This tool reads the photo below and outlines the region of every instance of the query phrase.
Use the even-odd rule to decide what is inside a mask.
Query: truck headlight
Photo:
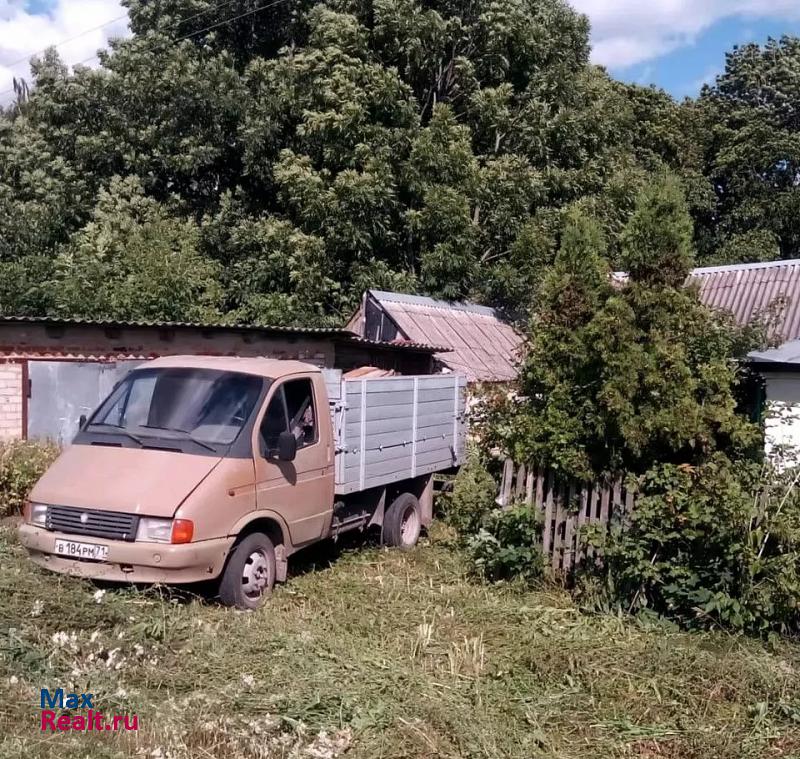
[[[48,506],[45,504],[30,502],[27,506],[26,512],[27,520],[30,524],[42,527],[46,527],[47,512]]]
[[[172,525],[172,519],[165,519],[142,517],[139,521],[136,536],[136,541],[161,543],[170,543],[171,539]]]

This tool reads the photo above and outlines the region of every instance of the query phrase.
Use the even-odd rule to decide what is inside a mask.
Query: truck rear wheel
[[[222,604],[245,610],[257,609],[270,594],[274,585],[276,572],[275,548],[269,537],[262,533],[253,533],[234,546],[223,573],[219,588],[219,596]]]
[[[389,545],[408,551],[416,545],[421,531],[422,523],[420,504],[417,498],[412,493],[403,493],[396,498],[389,507],[384,516],[383,531],[384,540]]]

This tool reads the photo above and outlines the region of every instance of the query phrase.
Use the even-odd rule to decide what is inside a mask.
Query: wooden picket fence
[[[582,482],[558,476],[552,471],[523,464],[517,466],[510,458],[504,462],[503,476],[497,501],[501,508],[510,508],[513,504],[522,502],[533,505],[543,512],[542,551],[549,559],[554,572],[568,575],[583,561],[594,558],[590,548],[588,556],[581,541],[581,533],[588,525],[597,525],[606,530],[613,520],[620,520],[622,524],[631,516],[635,505],[635,491],[626,488],[623,478],[602,482]]]

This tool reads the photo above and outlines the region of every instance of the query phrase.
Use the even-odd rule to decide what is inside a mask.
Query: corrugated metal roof
[[[93,326],[112,329],[137,328],[165,329],[184,328],[219,331],[265,333],[288,335],[326,337],[386,349],[405,350],[432,354],[449,350],[446,346],[424,344],[411,341],[395,341],[391,342],[371,340],[360,336],[348,329],[336,328],[239,324],[164,321],[137,321],[103,320],[65,317],[7,316],[0,315],[0,324],[34,324],[48,326]]]
[[[466,303],[454,303],[418,296],[372,290],[370,294],[407,337],[412,341],[446,347],[449,351],[436,357],[453,371],[466,375],[469,382],[513,380],[517,375],[516,359],[523,339],[509,324],[503,321],[494,309]]]
[[[323,336],[336,336],[346,338],[355,335],[349,330],[338,328],[325,328],[290,326],[257,325],[251,324],[228,324],[215,322],[142,321],[105,320],[82,318],[58,317],[18,316],[0,316],[0,323],[27,323],[47,325],[85,325],[109,328],[189,328],[209,330],[247,331],[258,332],[269,332],[287,334],[313,334]]]
[[[698,268],[693,270],[687,281],[698,286],[700,299],[705,305],[731,313],[738,324],[744,325],[769,316],[770,332],[773,337],[783,341],[800,338],[800,259]]]
[[[747,325],[758,319],[767,319],[770,337],[783,341],[800,338],[800,258],[775,261],[694,268],[687,279],[687,283],[698,286],[700,300],[709,307],[729,312],[739,325]],[[611,274],[614,286],[622,286],[628,279],[627,272],[615,272]]]

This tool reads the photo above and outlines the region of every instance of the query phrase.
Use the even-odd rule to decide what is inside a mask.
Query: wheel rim
[[[269,579],[269,564],[266,552],[260,549],[252,552],[248,557],[243,568],[242,579],[242,588],[245,596],[252,600],[257,600],[262,596],[267,586]]]
[[[418,537],[420,529],[420,518],[417,510],[413,505],[406,508],[403,514],[401,522],[401,541],[404,546],[409,546],[414,544]]]

